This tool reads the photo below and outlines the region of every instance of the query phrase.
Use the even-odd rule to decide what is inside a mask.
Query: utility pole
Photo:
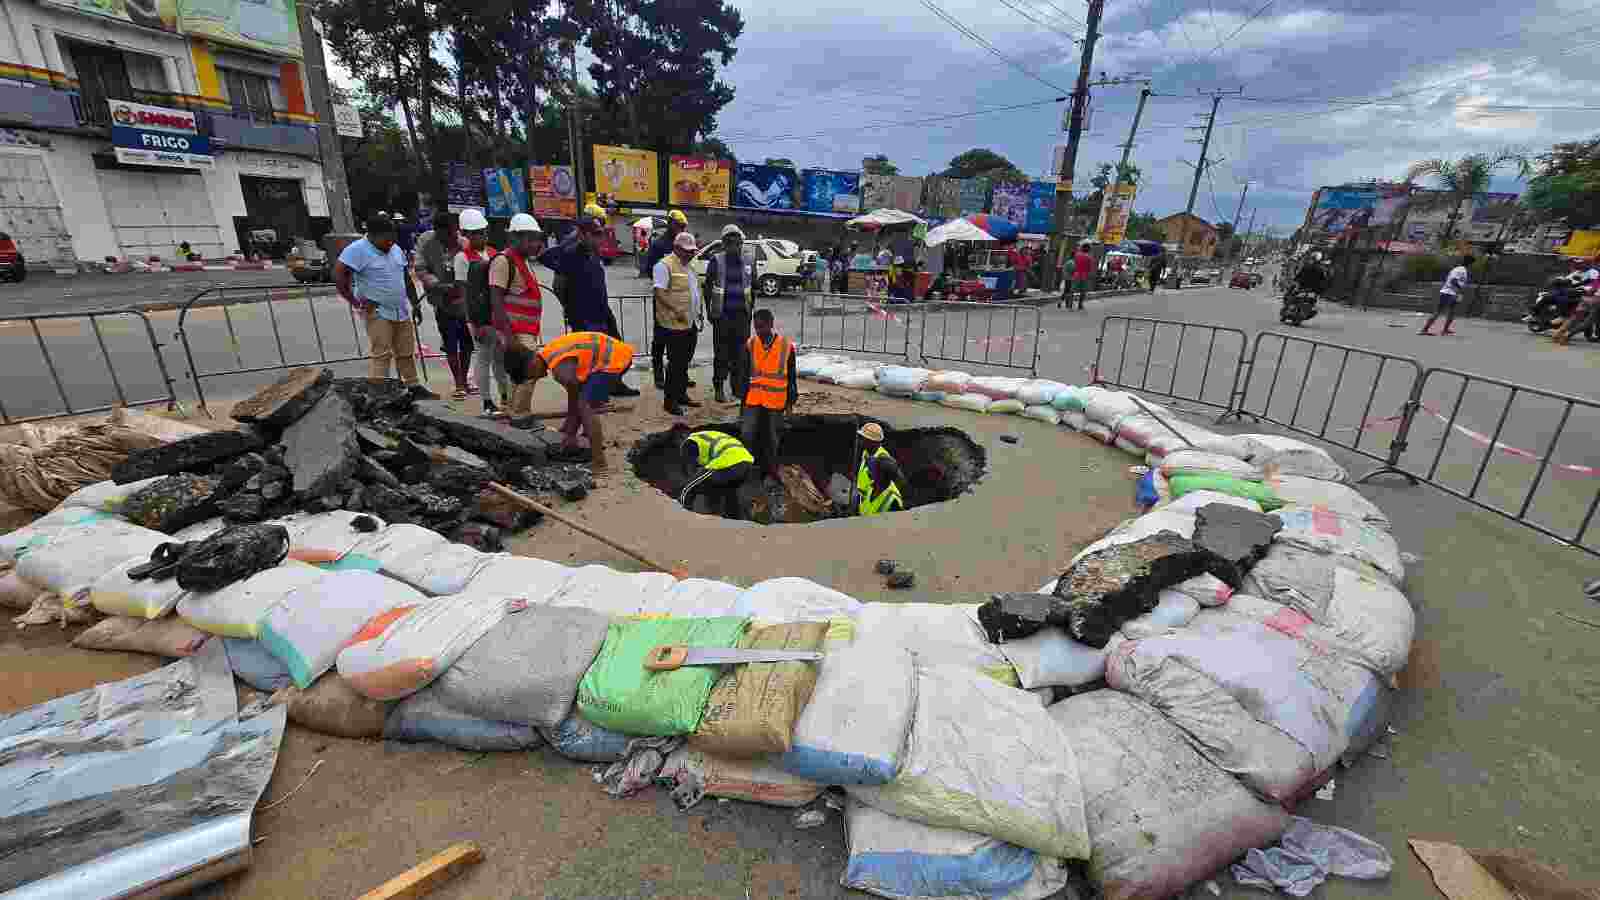
[[[1140,92],[1138,103],[1127,141],[1122,147],[1123,151],[1117,171],[1117,180],[1120,180],[1122,171],[1127,167],[1140,123],[1146,102],[1152,94],[1150,82],[1146,81]]]
[[[323,176],[325,198],[335,233],[354,233],[355,227],[341,144],[330,92],[321,36],[313,20],[313,2],[297,3],[297,22],[312,102],[318,119],[317,136]]]
[[[1212,99],[1212,110],[1206,117],[1203,140],[1199,141],[1201,148],[1199,161],[1195,168],[1195,173],[1180,230],[1179,255],[1181,259],[1186,246],[1188,224],[1196,199],[1200,179],[1211,162],[1208,158],[1209,146],[1215,122],[1217,111],[1224,96],[1242,94],[1242,88],[1232,91],[1217,90],[1208,92]],[[1194,129],[1200,126],[1189,126]]]
[[[584,206],[586,194],[584,165],[581,157],[582,139],[579,118],[579,96],[575,44],[568,43],[567,48],[570,64],[570,75],[568,110],[570,154],[574,173],[577,210],[580,214]]]
[[[1065,236],[1067,219],[1070,212],[1075,168],[1088,100],[1094,49],[1100,35],[1099,26],[1104,9],[1104,0],[1089,0],[1086,26],[1079,72],[1071,103],[1067,143],[1058,174],[1055,217],[1057,232],[1063,239],[1058,254],[1058,270],[1064,265],[1066,243]]]
[[[1232,222],[1233,236],[1239,235],[1238,224],[1242,214],[1242,209],[1250,187],[1251,182],[1248,180],[1244,182],[1244,188],[1241,195],[1235,216]],[[1243,247],[1243,242],[1241,242],[1241,252]],[[1235,262],[1235,268],[1237,268],[1237,259]]]

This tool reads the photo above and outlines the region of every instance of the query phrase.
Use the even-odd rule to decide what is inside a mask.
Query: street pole
[[[1079,72],[1071,104],[1067,143],[1058,175],[1055,216],[1057,232],[1062,239],[1058,254],[1058,271],[1063,271],[1067,244],[1065,233],[1071,204],[1074,175],[1089,94],[1089,86],[1094,49],[1099,36],[1099,25],[1104,9],[1104,0],[1089,0],[1084,39]]]
[[[1251,183],[1248,179],[1244,184],[1244,188],[1241,195],[1232,224],[1233,232],[1234,237],[1238,235],[1238,223],[1242,215],[1242,211]],[[1236,258],[1234,268],[1237,269],[1237,260]],[[1244,245],[1242,241],[1241,248]]]
[[[331,98],[321,36],[313,21],[312,2],[297,3],[297,22],[312,102],[318,119],[317,136],[326,203],[335,233],[354,233],[355,227],[342,149]]]
[[[1123,146],[1123,151],[1118,167],[1116,180],[1120,182],[1122,173],[1127,167],[1140,123],[1146,102],[1152,93],[1148,83],[1140,91],[1138,103],[1127,141]]]
[[[571,156],[575,179],[577,208],[580,213],[584,205],[586,194],[584,165],[581,157],[582,139],[581,127],[579,121],[579,96],[575,44],[569,44],[568,49],[571,75],[570,79],[568,112],[569,124],[569,137],[571,144]]]
[[[1242,94],[1242,88],[1235,91],[1223,91],[1219,90],[1210,92],[1213,103],[1211,111],[1206,120],[1199,161],[1195,168],[1195,172],[1180,229],[1180,237],[1178,253],[1181,260],[1186,248],[1188,225],[1197,196],[1199,181],[1209,164],[1208,153],[1217,111],[1224,96],[1231,94]]]

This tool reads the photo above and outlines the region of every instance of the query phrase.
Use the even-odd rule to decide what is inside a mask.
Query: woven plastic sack
[[[61,501],[58,508],[84,508],[112,514],[116,514],[126,499],[138,491],[159,481],[163,476],[155,477],[125,484],[118,484],[114,481],[108,480],[90,484],[76,490]]]
[[[344,679],[330,671],[306,690],[292,685],[273,694],[268,701],[272,705],[285,705],[291,722],[320,733],[355,739],[381,737],[393,703],[371,699],[359,693]]]
[[[1329,481],[1292,475],[1281,475],[1274,479],[1271,486],[1288,507],[1304,507],[1327,510],[1344,517],[1358,520],[1370,526],[1390,530],[1390,521],[1379,507],[1347,485]]]
[[[1260,621],[1272,628],[1309,643],[1326,653],[1351,661],[1383,676],[1393,675],[1406,665],[1414,628],[1414,615],[1402,595],[1398,603],[1383,602],[1398,591],[1377,579],[1365,579],[1350,569],[1337,569],[1334,575],[1338,583],[1331,608],[1319,620],[1300,610],[1247,594],[1236,594],[1228,608],[1232,611]]]
[[[1124,417],[1144,412],[1131,395],[1123,392],[1089,387],[1085,405],[1085,411],[1089,419],[1104,425],[1114,430]],[[1161,414],[1165,409],[1146,401],[1145,406]]]
[[[287,600],[297,589],[311,585],[330,575],[312,565],[289,560],[276,567],[263,571],[214,592],[187,592],[180,599],[176,608],[178,614],[184,621],[206,632],[225,636],[254,639],[258,637],[260,622],[273,607]]]
[[[626,755],[628,744],[634,737],[594,725],[574,711],[554,727],[540,729],[541,734],[558,753],[567,758],[586,762],[617,762]]]
[[[647,617],[673,616],[678,617],[712,617],[738,614],[736,606],[747,590],[726,582],[697,578],[689,578],[677,582],[664,592],[647,596],[639,615]]]
[[[913,657],[901,648],[862,644],[829,654],[818,665],[819,673],[811,698],[794,724],[791,749],[774,759],[777,766],[789,773],[821,784],[838,785],[886,784],[895,777],[915,706],[916,674]]]
[[[107,520],[119,521],[109,514],[83,507],[61,507],[22,527],[0,535],[0,562],[13,563],[22,555],[31,550],[48,545],[64,532],[88,524]]]
[[[1315,639],[1338,649],[1379,674],[1392,674],[1405,666],[1415,629],[1415,614],[1406,596],[1374,568],[1347,558],[1317,553],[1288,545],[1275,545],[1244,579],[1244,592],[1273,602],[1301,614],[1326,631]]]
[[[785,576],[760,582],[743,592],[735,602],[733,614],[748,617],[760,623],[774,623],[804,621],[826,621],[829,626],[821,649],[830,651],[850,645],[859,633],[858,621],[865,604],[850,596],[804,578]]]
[[[958,395],[966,392],[973,379],[969,373],[954,371],[936,371],[931,373],[925,385],[925,390],[938,391],[947,394],[954,394]]]
[[[676,585],[676,579],[667,573],[625,573],[599,565],[588,565],[575,570],[570,578],[553,593],[548,602],[553,605],[582,607],[616,617],[641,615],[650,607],[661,602],[661,598]]]
[[[1190,578],[1168,589],[1189,596],[1201,607],[1216,607],[1226,605],[1236,591],[1230,585],[1213,575],[1207,573]]]
[[[148,558],[154,548],[170,540],[163,533],[112,518],[103,518],[57,532],[47,544],[30,547],[17,559],[16,572],[24,581],[59,595],[71,604],[77,602],[97,580],[126,560],[136,557]]]
[[[819,353],[798,354],[795,361],[797,377],[812,378],[824,367],[839,361],[839,357],[831,354]]]
[[[1237,436],[1243,440],[1251,442],[1255,448],[1251,461],[1262,466],[1271,465],[1279,475],[1303,476],[1327,481],[1344,482],[1348,477],[1346,470],[1334,461],[1326,451],[1302,441],[1277,435],[1251,434]]]
[[[1051,425],[1059,425],[1061,414],[1053,406],[1045,405],[1032,405],[1024,408],[1021,413],[1022,416],[1044,422]]]
[[[904,759],[896,779],[887,785],[848,787],[854,797],[893,815],[930,825],[976,832],[1062,859],[1088,859],[1090,847],[1084,819],[1083,796],[1074,751],[1034,695],[998,684],[962,666],[918,664],[917,706]]]
[[[1165,449],[1173,446],[1167,441],[1175,441],[1184,447],[1212,433],[1181,419],[1172,413],[1162,411],[1159,407],[1151,406],[1157,413],[1158,418],[1142,411],[1122,417],[1117,423],[1116,429],[1118,437],[1137,445],[1143,451],[1160,440]]]
[[[1002,642],[996,645],[1015,669],[1020,686],[1027,690],[1057,686],[1081,687],[1104,679],[1107,650],[1094,648],[1076,641],[1061,628],[1047,627],[1026,638]]]
[[[507,594],[522,593],[532,605],[548,603],[572,577],[577,570],[557,563],[530,557],[494,554],[477,570],[468,584],[467,590],[474,592]]]
[[[468,593],[436,598],[417,606],[390,610],[372,619],[353,636],[337,657],[338,672],[357,692],[377,700],[395,700],[410,695],[431,683],[470,647],[508,615],[523,611],[528,604],[521,598],[495,594]]]
[[[290,591],[284,602],[268,610],[261,620],[258,631],[260,644],[285,665],[297,685],[305,689],[335,665],[340,650],[368,622],[388,610],[422,605],[428,599],[421,592],[403,583],[376,573],[363,571],[339,571]]]
[[[1050,404],[1059,411],[1084,413],[1086,401],[1083,388],[1074,386],[1068,386],[1063,390],[1058,392]]]
[[[851,798],[847,804],[845,817],[849,856],[840,885],[897,900],[1039,900],[1056,895],[1068,881],[1068,871],[1059,861],[1030,850],[970,832],[930,826],[896,817]]]
[[[293,680],[286,666],[268,651],[256,640],[233,638],[220,638],[224,644],[229,666],[236,678],[253,688],[262,692],[271,693],[293,685]]]
[[[911,395],[911,399],[923,402],[941,403],[947,394],[942,391],[923,390],[918,391]]]
[[[610,619],[600,613],[572,607],[536,606],[506,617],[469,648],[426,690],[447,706],[480,719],[555,728],[570,714],[580,680],[596,657],[606,637]]]
[[[381,532],[386,523],[371,514],[343,510],[322,513],[293,515],[275,521],[288,530],[290,537],[290,558],[315,564],[337,562],[371,535]],[[358,530],[353,523],[359,518],[370,521],[377,528],[370,530]]]
[[[1039,405],[1050,406],[1058,395],[1070,387],[1060,382],[1043,379],[1034,379],[1025,382],[1017,391],[1016,397],[1026,405],[1031,406]]]
[[[1264,475],[1259,467],[1226,455],[1190,450],[1183,450],[1170,452],[1164,456],[1159,467],[1163,475],[1170,479],[1176,475],[1211,474],[1227,476],[1249,481],[1261,481]]]
[[[994,400],[1016,399],[1020,390],[1026,385],[1026,379],[1007,377],[981,376],[973,379],[966,392],[987,396]]]
[[[543,743],[542,735],[531,725],[513,722],[488,720],[452,708],[436,693],[436,686],[430,686],[400,702],[388,715],[383,731],[384,739],[411,742],[434,742],[466,751],[483,752],[529,750]]]
[[[678,785],[695,784],[703,788],[706,796],[784,807],[797,807],[812,802],[823,792],[824,786],[790,774],[776,767],[770,758],[726,758],[685,747],[673,752],[662,766],[658,778]]]
[[[1349,557],[1377,568],[1397,586],[1403,582],[1405,573],[1397,542],[1387,530],[1367,524],[1359,519],[1347,518],[1325,509],[1294,508],[1281,510],[1274,514],[1285,524],[1274,541],[1315,551]]]
[[[989,397],[978,394],[967,394],[947,393],[940,402],[942,405],[982,413],[987,412],[990,405],[993,401]]]
[[[923,390],[931,374],[928,369],[899,366],[882,366],[877,371],[876,387],[879,392],[893,396],[909,396]]]
[[[689,739],[690,746],[718,756],[748,757],[787,752],[791,747],[795,721],[810,700],[818,676],[816,663],[799,662],[757,663],[724,667],[711,691],[699,725]],[[784,650],[818,650],[829,628],[826,622],[798,622],[751,627],[737,645],[743,649]]]
[[[1063,414],[1059,423],[1064,427],[1076,431],[1081,431],[1089,424],[1086,415],[1080,411],[1068,411]]]
[[[1214,503],[1234,506],[1256,512],[1262,512],[1260,504],[1251,499],[1215,491],[1200,490],[1186,492],[1182,497],[1174,499],[1160,509],[1167,511],[1193,514],[1201,507]]]
[[[1256,444],[1237,436],[1213,434],[1203,439],[1191,438],[1194,445],[1192,449],[1225,455],[1248,461],[1257,461],[1252,459],[1261,448]],[[1170,447],[1174,450],[1182,448]]]
[[[872,368],[858,367],[834,374],[834,382],[840,386],[857,389],[870,390],[876,388],[876,377]]]
[[[1120,629],[1124,636],[1131,639],[1138,639],[1158,635],[1187,624],[1200,612],[1201,604],[1188,593],[1167,589],[1159,592],[1157,606],[1148,612],[1124,622]]]
[[[1118,449],[1133,456],[1140,457],[1146,454],[1145,448],[1127,439],[1113,435],[1111,443]]]
[[[736,617],[653,619],[611,622],[602,650],[581,680],[577,694],[578,709],[585,719],[599,726],[632,735],[666,736],[692,733],[699,724],[709,694],[718,674],[716,667],[686,666],[675,670],[650,671],[643,664],[653,648],[664,645],[725,649],[734,647],[746,629],[747,619]]]
[[[174,610],[185,592],[174,577],[168,577],[158,581],[150,579],[133,580],[127,576],[130,570],[149,562],[149,556],[136,556],[122,562],[94,582],[88,590],[88,602],[105,615],[155,619],[166,615]]]
[[[156,621],[124,616],[113,616],[81,632],[72,642],[73,646],[82,649],[139,653],[174,658],[186,657],[196,653],[210,636],[178,620],[170,618]]]
[[[41,589],[22,580],[13,569],[0,574],[0,608],[21,611],[29,609],[42,592]]]
[[[989,405],[986,411],[991,414],[1020,414],[1024,408],[1022,401],[1014,398],[1009,398],[994,401]]]
[[[1083,434],[1105,444],[1113,444],[1115,440],[1114,435],[1110,427],[1100,423],[1086,418],[1084,424],[1079,430]]]
[[[420,526],[405,523],[390,526],[378,532],[365,536],[349,553],[375,560],[383,572],[434,597],[462,592],[491,557],[467,545],[452,543],[436,532]]]
[[[857,644],[865,646],[900,647],[910,652],[924,664],[950,664],[972,669],[1001,684],[1013,687],[1019,686],[1018,676],[1000,646],[990,643],[976,617],[977,604],[896,603],[870,603],[865,605],[857,624]]]
[[[823,367],[814,376],[817,380],[827,383],[838,383],[840,379],[848,376],[863,369],[862,363],[852,360],[842,360]]]
[[[1224,475],[1196,474],[1181,474],[1167,479],[1173,496],[1179,498],[1193,491],[1212,491],[1252,500],[1264,510],[1269,512],[1283,506],[1282,501],[1270,487],[1262,483],[1244,480]]]
[[[1090,846],[1089,874],[1106,900],[1144,900],[1180,896],[1187,887],[1212,875],[1248,850],[1273,844],[1289,825],[1289,816],[1279,805],[1262,802],[1230,775],[1216,768],[1192,748],[1182,731],[1149,704],[1115,691],[1099,690],[1070,697],[1051,707],[1049,713],[1077,754],[1083,783]]]

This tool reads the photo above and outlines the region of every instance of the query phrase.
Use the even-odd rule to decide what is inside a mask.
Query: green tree
[[[1157,225],[1157,217],[1151,213],[1142,213],[1134,212],[1129,215],[1126,233],[1127,239],[1134,240],[1154,240],[1161,241],[1166,240]]]
[[[1015,182],[1028,180],[1026,175],[1005,157],[987,148],[974,148],[958,155],[951,159],[946,169],[939,174],[944,177],[963,179],[978,177],[986,177],[995,182]]]
[[[1565,220],[1571,225],[1581,227],[1600,223],[1600,135],[1584,141],[1557,143],[1547,152],[1538,156],[1535,165],[1537,174],[1531,179],[1522,201],[1546,220]]]
[[[788,168],[792,169],[797,168],[796,164],[789,158],[781,158],[767,157],[764,161],[763,165],[770,166]]]
[[[1451,212],[1440,238],[1440,246],[1446,244],[1453,236],[1461,204],[1475,194],[1486,191],[1495,172],[1505,168],[1513,168],[1519,178],[1527,177],[1532,167],[1525,154],[1513,148],[1505,148],[1491,153],[1470,154],[1455,160],[1436,158],[1418,161],[1408,168],[1404,180],[1409,185],[1419,178],[1428,177],[1444,189],[1451,204]]]
[[[895,175],[899,173],[898,168],[882,153],[863,159],[863,172],[868,174]]]
[[[1138,185],[1142,176],[1142,172],[1136,164],[1118,164],[1114,166],[1110,163],[1102,163],[1090,181],[1093,186],[1102,191],[1113,183],[1112,178],[1113,169],[1117,170],[1115,182]]]
[[[723,159],[737,162],[737,157],[732,149],[721,139],[714,137],[706,137],[696,142],[690,153],[701,157]]]

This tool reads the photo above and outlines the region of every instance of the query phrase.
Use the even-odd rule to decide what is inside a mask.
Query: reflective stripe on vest
[[[577,366],[576,377],[579,382],[585,381],[596,371],[619,374],[625,371],[632,363],[634,352],[631,346],[600,332],[582,331],[568,333],[545,344],[538,352],[551,371],[569,359],[576,359]]]
[[[857,476],[857,487],[861,503],[863,508],[873,501],[873,482],[868,464],[870,458],[883,457],[893,459],[892,455],[884,447],[879,446],[875,452],[870,455],[863,453]],[[887,494],[888,489],[884,489]]]
[[[892,482],[877,497],[870,499],[863,497],[859,507],[859,514],[864,517],[874,516],[884,512],[905,509],[898,486]]]
[[[740,255],[743,262],[744,283],[742,289],[741,305],[744,312],[749,312],[753,306],[752,295],[756,278],[756,261],[754,249],[748,246],[742,246]],[[723,315],[726,305],[726,280],[727,268],[725,251],[721,251],[718,260],[718,278],[711,283],[712,302],[708,315],[712,318],[719,318]]]
[[[542,310],[542,297],[539,286],[522,255],[514,251],[508,251],[506,255],[519,274],[523,284],[523,293],[517,294],[507,291],[503,302],[512,333],[539,336],[541,332]]]
[[[770,349],[765,347],[758,336],[752,336],[747,344],[752,360],[752,370],[745,400],[746,405],[777,410],[782,410],[787,406],[790,343],[786,337],[776,336]]]
[[[692,433],[687,439],[695,444],[697,451],[697,463],[704,468],[713,471],[724,469],[743,462],[754,463],[754,458],[738,439],[720,432],[710,431]]]

